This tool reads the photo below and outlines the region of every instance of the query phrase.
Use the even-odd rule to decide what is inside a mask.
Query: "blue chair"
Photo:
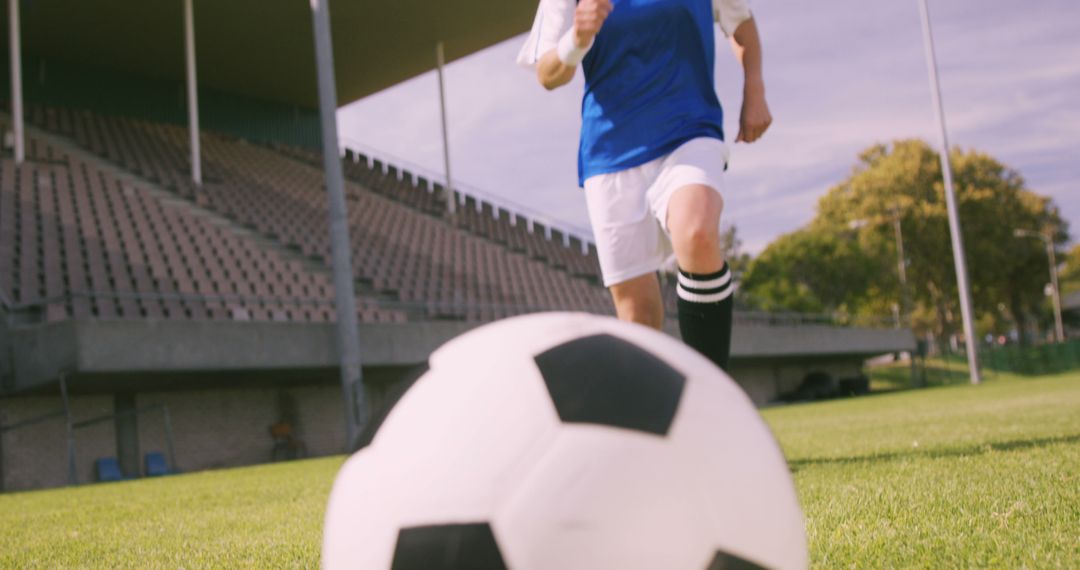
[[[144,470],[145,476],[150,477],[168,475],[173,473],[162,453],[154,451],[146,453],[144,457]]]
[[[95,471],[97,482],[105,482],[120,481],[125,479],[120,467],[117,459],[113,457],[98,458],[95,462]]]

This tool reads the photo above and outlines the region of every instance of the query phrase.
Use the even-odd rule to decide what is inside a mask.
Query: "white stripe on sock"
[[[713,303],[721,301],[727,298],[733,293],[734,287],[730,286],[726,287],[722,290],[716,293],[706,294],[700,294],[689,291],[683,287],[682,283],[677,284],[677,295],[681,298],[688,301],[698,303]]]
[[[690,278],[680,272],[678,275],[678,281],[680,285],[693,289],[714,289],[728,284],[731,280],[732,275],[731,271],[727,271],[722,276],[711,280],[701,281]]]

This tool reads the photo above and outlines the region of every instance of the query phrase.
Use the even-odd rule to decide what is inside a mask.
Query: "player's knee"
[[[672,239],[678,243],[679,248],[691,254],[696,254],[702,252],[711,252],[719,247],[719,229],[717,223],[709,224],[702,220],[691,220],[682,227],[677,229],[672,227]]]
[[[705,186],[692,186],[680,190],[673,199],[668,216],[668,224],[675,247],[689,251],[710,250],[719,246],[719,222],[723,207],[722,197],[714,190]]]

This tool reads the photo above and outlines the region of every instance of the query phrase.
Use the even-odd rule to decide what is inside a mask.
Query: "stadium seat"
[[[121,470],[117,459],[113,457],[98,458],[95,462],[95,474],[97,482],[107,482],[120,481],[126,479]]]
[[[163,454],[157,451],[147,452],[144,456],[144,470],[145,476],[150,477],[168,475],[173,473],[168,464]]]

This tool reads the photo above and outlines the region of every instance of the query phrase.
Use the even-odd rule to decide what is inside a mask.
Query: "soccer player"
[[[730,40],[744,71],[744,92],[736,142],[754,143],[765,132],[772,120],[765,100],[760,39],[747,0],[542,0],[529,38],[517,59],[522,65],[535,66],[539,82],[549,90],[568,84],[580,65],[585,77],[578,170],[595,236],[603,280],[611,293],[619,318],[660,329],[664,310],[656,271],[673,251],[678,263],[678,318],[683,341],[726,369],[730,351],[734,283],[720,248],[721,189],[728,156],[722,122],[723,112],[714,87],[715,21]]]

